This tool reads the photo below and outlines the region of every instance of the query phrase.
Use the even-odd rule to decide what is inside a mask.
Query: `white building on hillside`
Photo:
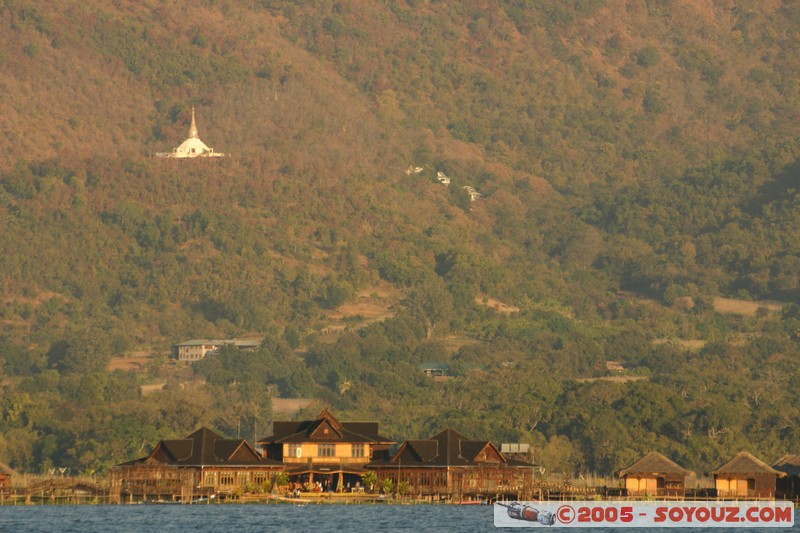
[[[207,157],[224,157],[225,154],[214,152],[213,148],[210,148],[199,138],[195,120],[195,110],[192,106],[192,119],[188,138],[178,147],[171,152],[156,153],[156,157],[169,158],[184,158]]]
[[[470,186],[463,186],[463,189],[468,193],[471,202],[475,202],[477,200],[484,199],[485,195],[477,191],[474,187]]]

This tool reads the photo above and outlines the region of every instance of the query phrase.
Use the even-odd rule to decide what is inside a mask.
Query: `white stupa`
[[[213,148],[210,148],[199,138],[195,120],[195,110],[192,106],[192,119],[188,138],[178,147],[171,152],[156,153],[156,157],[171,158],[184,158],[207,157],[225,157],[223,153],[214,152]]]

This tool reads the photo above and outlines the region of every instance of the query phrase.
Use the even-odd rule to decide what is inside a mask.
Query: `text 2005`
[[[633,507],[625,506],[619,508],[610,506],[608,507],[579,507],[576,514],[577,522],[590,523],[618,522],[627,523],[633,521]]]

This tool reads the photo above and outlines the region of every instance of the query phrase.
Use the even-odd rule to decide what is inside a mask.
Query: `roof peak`
[[[196,430],[188,436],[183,439],[187,440],[195,438],[197,436],[204,436],[207,434],[209,434],[211,438],[216,440],[226,438],[221,435],[213,430],[205,426],[202,426]]]
[[[776,474],[780,477],[786,474],[773,468],[749,452],[745,451],[740,451],[737,455],[715,470],[711,471],[710,474],[737,473],[765,473]]]
[[[337,430],[343,429],[342,425],[330,412],[326,406],[319,414],[315,420],[318,421],[327,420],[332,427]]]
[[[469,441],[471,440],[459,432],[453,429],[448,427],[438,433],[430,438],[430,440],[439,440],[442,438],[448,439],[453,438],[460,441]]]
[[[671,473],[689,475],[694,475],[694,472],[681,466],[658,451],[651,450],[633,464],[617,472],[617,475],[621,477],[629,474],[646,472],[651,473],[655,472],[660,473]]]

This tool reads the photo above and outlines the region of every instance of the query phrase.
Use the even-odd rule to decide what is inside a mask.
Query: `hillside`
[[[745,447],[769,462],[790,449],[796,436],[800,268],[797,239],[798,91],[800,11],[790,3],[772,2],[461,2],[456,7],[428,1],[356,2],[205,1],[192,4],[132,1],[71,3],[7,0],[0,7],[0,231],[2,406],[0,460],[30,472],[65,463],[78,470],[101,469],[135,455],[157,440],[208,424],[228,433],[264,431],[271,419],[271,396],[318,399],[348,418],[377,419],[393,438],[422,438],[445,426],[501,442],[531,442],[549,470],[611,472],[653,448],[700,471]],[[171,344],[188,338],[265,337],[261,350],[224,353],[187,368],[168,361]],[[181,144],[194,106],[201,139],[229,157],[219,160],[161,160],[152,156]],[[440,384],[422,376],[419,363],[448,362],[452,379]],[[609,379],[608,361],[622,364],[625,379]],[[471,186],[486,197],[472,202],[463,186]],[[439,171],[452,179],[448,187],[436,180]]]

